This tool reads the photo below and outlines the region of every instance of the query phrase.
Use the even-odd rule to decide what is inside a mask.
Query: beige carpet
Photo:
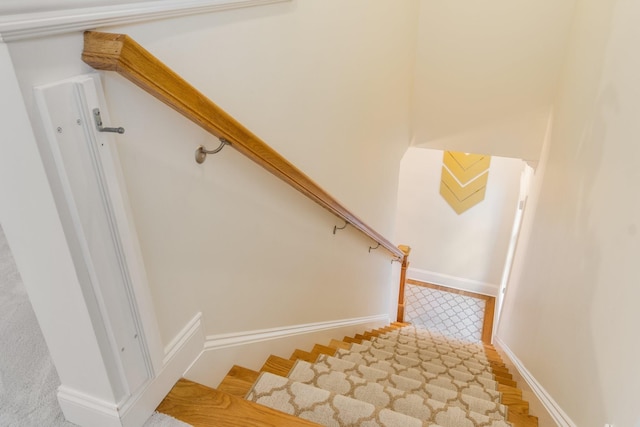
[[[405,290],[405,319],[414,325],[441,332],[450,336],[469,341],[481,341],[485,304],[485,300],[417,285],[407,284]]]
[[[359,344],[353,344],[349,350],[338,350],[334,356],[321,355],[314,364],[298,360],[286,379],[266,372],[262,374],[247,395],[247,399],[326,426],[374,426],[389,427],[416,426],[469,427],[506,427],[512,425],[505,421],[508,409],[500,403],[501,397],[481,345],[451,338],[426,330],[406,327]]]

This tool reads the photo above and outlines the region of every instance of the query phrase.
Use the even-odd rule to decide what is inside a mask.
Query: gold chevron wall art
[[[440,190],[440,194],[445,200],[454,210],[459,215],[484,200],[487,186],[491,156],[485,155],[466,153],[449,151],[444,151]]]

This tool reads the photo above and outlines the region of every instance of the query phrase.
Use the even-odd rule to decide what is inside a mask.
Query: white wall
[[[536,209],[527,212],[524,225],[530,232],[521,241],[512,279],[507,292],[505,309],[498,334],[576,426],[598,427],[608,423],[618,426],[640,426],[637,400],[640,395],[640,367],[637,362],[640,346],[638,336],[640,289],[640,238],[639,234],[640,200],[635,187],[640,183],[640,171],[638,167],[640,126],[637,115],[640,108],[640,63],[638,56],[640,6],[637,2],[585,0],[579,3],[569,56],[557,104],[549,155]]]
[[[520,177],[524,164],[521,160],[492,156],[485,201],[458,215],[439,194],[443,155],[443,151],[410,147],[404,156],[401,165],[398,205],[396,240],[412,247],[410,277],[472,291],[496,295],[503,270],[515,213],[517,208],[520,186]]]
[[[107,74],[103,76],[113,124],[127,128],[118,146],[164,344],[168,344],[197,312],[203,312],[205,335],[390,313],[390,284],[395,281],[388,255],[382,251],[366,252],[371,242],[349,228],[333,237],[332,228],[339,221],[231,149],[209,158],[204,165],[197,165],[192,158],[197,145],[217,146],[217,141],[122,78]],[[288,3],[109,29],[128,33],[294,163],[375,228],[389,237],[394,232],[398,164],[409,140],[410,85],[417,16],[417,2],[344,2],[320,0]],[[90,71],[81,61],[82,34],[75,34],[11,43],[11,53],[37,136],[42,139],[32,100],[32,86]]]
[[[415,112],[414,144],[428,148],[482,153],[533,160],[538,159],[547,121],[563,60],[575,0],[494,0],[482,2],[421,0],[419,39],[416,59]]]

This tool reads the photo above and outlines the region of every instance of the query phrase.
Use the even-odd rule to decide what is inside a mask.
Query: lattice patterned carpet
[[[406,321],[421,327],[463,340],[476,342],[481,340],[485,306],[485,300],[416,285],[407,284],[405,289],[406,295],[405,317]]]
[[[341,349],[333,356],[322,355],[314,364],[298,360],[287,378],[263,372],[248,394],[247,399],[326,426],[379,426],[390,427],[423,426],[462,427],[506,427],[512,425],[506,421],[507,407],[501,404],[501,396],[482,344],[457,340],[427,330],[411,327],[403,327],[359,344],[353,344],[349,350]]]

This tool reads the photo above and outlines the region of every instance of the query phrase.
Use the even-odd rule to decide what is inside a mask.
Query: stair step
[[[506,427],[503,423],[499,423],[501,417],[496,414],[497,405],[489,400],[475,399],[469,396],[463,396],[454,391],[440,389],[444,394],[434,394],[436,387],[426,389],[417,381],[408,379],[392,381],[375,375],[368,375],[359,368],[357,373],[350,370],[343,371],[334,369],[329,365],[322,363],[315,364],[299,361],[289,374],[289,379],[310,385],[350,397],[359,399],[378,406],[385,406],[392,410],[423,419],[430,419],[437,415],[433,420],[444,425],[457,425],[451,422],[453,418],[470,417],[483,426]],[[375,371],[370,369],[369,374]],[[501,413],[506,414],[506,410]],[[448,422],[444,423],[445,418]]]
[[[502,405],[508,406],[510,415],[515,412],[520,414],[529,415],[529,402],[513,397],[507,398],[503,396]]]
[[[489,365],[476,360],[465,360],[448,355],[439,353],[433,349],[424,348],[420,348],[404,344],[399,344],[393,341],[377,338],[371,341],[364,342],[360,346],[377,350],[396,354],[429,363],[444,366],[451,369],[492,377],[496,374],[508,378],[508,374],[498,370],[495,374]]]
[[[298,349],[296,349],[292,354],[290,357],[290,360],[294,361],[299,359],[307,361],[311,363],[315,362],[318,356],[318,354],[316,354]]]
[[[168,415],[196,427],[314,427],[319,425],[284,413],[193,382],[185,379],[180,379],[157,408],[158,412]]]
[[[464,383],[446,382],[432,376],[427,380],[421,375],[413,375],[418,372],[403,371],[397,374],[333,357],[322,356],[314,366],[319,371],[329,371],[342,372],[348,375],[364,378],[369,381],[396,388],[423,396],[425,398],[453,404],[457,401],[464,402],[462,406],[466,409],[481,413],[485,412],[506,414],[506,407],[502,409],[499,401],[501,396],[498,392],[474,387],[464,387]]]
[[[510,413],[508,417],[508,421],[512,423],[514,427],[538,427],[538,418],[534,416],[522,414],[515,412],[514,413]]]
[[[403,327],[412,326],[412,324],[408,322],[392,322],[391,324],[392,326],[396,326],[401,328]]]
[[[502,393],[503,397],[508,396],[512,396],[519,399],[522,399],[522,392],[520,389],[510,386],[499,384],[498,387],[498,391]]]
[[[358,339],[345,336],[343,339],[344,342],[351,343],[357,343],[359,344],[363,341]]]
[[[333,348],[334,349],[343,349],[347,350],[350,349],[351,345],[350,343],[347,343],[343,341],[337,341],[339,340],[332,339],[329,345],[329,347]]]
[[[313,348],[311,353],[319,355],[320,354],[325,354],[327,355],[332,356],[336,353],[336,349],[329,346],[319,345],[321,344],[315,344]]]
[[[445,366],[434,363],[424,362],[411,357],[400,356],[391,352],[377,349],[361,345],[354,346],[348,351],[342,350],[338,350],[337,357],[357,363],[370,365],[372,363],[390,369],[394,370],[412,368],[424,371],[431,374],[449,378],[452,380],[465,382],[486,388],[491,388],[496,389],[498,383],[496,380],[489,378],[483,373],[478,375],[455,369],[449,369]]]
[[[282,358],[277,356],[271,355],[262,367],[260,372],[268,372],[277,375],[285,377],[287,376],[294,365],[295,361],[287,359]]]
[[[434,423],[424,422],[420,420],[384,407],[377,407],[373,404],[334,393],[319,388],[293,381],[264,372],[246,397],[250,400],[274,408],[291,413],[299,412],[306,418],[325,425],[345,426],[368,425],[395,427],[418,427],[435,426]]]
[[[376,339],[376,341],[390,343],[389,345],[401,347],[411,347],[420,350],[434,353],[443,354],[465,361],[479,364],[487,366],[491,364],[491,355],[487,355],[479,348],[472,349],[458,348],[451,347],[450,345],[428,339],[424,339],[399,335],[385,335]]]
[[[509,371],[507,367],[503,365],[499,365],[492,363],[490,363],[489,366],[491,367],[494,372],[500,372],[509,373]]]
[[[496,376],[495,378],[498,383],[504,385],[511,386],[515,388],[517,388],[517,382],[513,380],[505,378],[500,376]]]
[[[240,366],[234,365],[217,388],[218,390],[234,396],[244,398],[259,376],[259,372],[248,369]]]

